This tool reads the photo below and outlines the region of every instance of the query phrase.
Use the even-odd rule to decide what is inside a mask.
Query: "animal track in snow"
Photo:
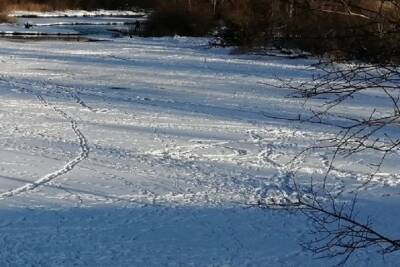
[[[40,94],[36,94],[36,96],[41,103],[45,106],[51,107],[54,111],[70,122],[71,127],[79,142],[81,152],[77,157],[70,161],[60,169],[48,174],[37,180],[31,183],[26,184],[20,187],[4,192],[0,194],[0,199],[4,199],[10,197],[26,192],[33,190],[38,187],[48,183],[60,176],[61,176],[73,170],[79,163],[88,158],[90,151],[87,139],[86,138],[83,133],[79,130],[77,121],[75,120],[66,113],[54,105],[47,102]],[[23,88],[20,88],[27,92],[34,93]]]

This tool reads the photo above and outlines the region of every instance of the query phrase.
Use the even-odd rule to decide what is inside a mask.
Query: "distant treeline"
[[[157,0],[155,10],[149,19],[147,35],[169,35],[173,34],[201,36],[211,34],[217,35],[222,44],[246,47],[274,46],[284,48],[299,48],[317,54],[328,54],[347,59],[357,59],[380,62],[384,61],[399,60],[400,56],[400,0]]]
[[[215,36],[221,45],[233,45],[245,48],[273,46],[280,48],[297,48],[317,54],[327,54],[345,58],[380,62],[394,60],[400,61],[400,0],[0,0],[0,8],[11,7],[22,9],[55,9],[78,8],[88,9],[105,8],[105,9],[149,8],[153,10],[146,26],[145,35],[160,36],[166,35]]]

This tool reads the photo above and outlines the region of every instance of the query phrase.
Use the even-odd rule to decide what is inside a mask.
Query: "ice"
[[[312,76],[314,59],[287,59],[283,57],[240,55],[231,54],[231,49],[208,48],[208,38],[188,38],[176,36],[161,38],[129,38],[111,39],[105,42],[20,42],[0,41],[0,160],[0,265],[5,266],[181,266],[310,266],[333,265],[332,259],[315,259],[297,243],[303,238],[307,223],[300,215],[248,208],[247,204],[282,190],[291,193],[291,169],[285,164],[305,148],[338,132],[332,127],[273,119],[278,116],[294,117],[305,112],[302,100],[287,97],[293,92],[270,85],[279,85],[281,79],[309,80]],[[388,156],[388,164],[376,177],[367,190],[360,192],[360,210],[368,213],[387,233],[399,236],[399,230],[392,222],[400,218],[399,195],[398,158],[397,154]],[[376,155],[365,153],[342,161],[333,172],[332,186],[352,191],[368,179],[368,159],[375,159]],[[317,183],[329,166],[330,151],[313,150],[309,156],[298,159],[297,178],[306,184],[312,176]],[[366,252],[355,253],[348,266],[397,266],[399,255],[388,256],[384,264],[379,254]],[[346,108],[334,112],[368,114],[371,110],[371,95],[364,95],[357,101],[346,103]],[[388,106],[380,94],[372,96],[374,103],[383,109]],[[66,11],[68,15],[85,13]],[[318,101],[309,104],[319,106]]]
[[[40,17],[44,18],[55,17],[98,17],[102,16],[105,17],[119,16],[117,17],[125,16],[129,17],[142,16],[146,14],[145,12],[128,11],[120,10],[96,10],[92,11],[80,10],[76,10],[54,11],[44,12],[26,11],[20,10],[18,11],[14,11],[9,14],[9,16],[14,17]]]

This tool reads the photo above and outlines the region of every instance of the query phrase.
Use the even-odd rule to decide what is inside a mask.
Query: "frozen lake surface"
[[[6,24],[0,25],[0,36],[6,37],[17,36],[21,38],[25,37],[29,37],[33,38],[39,35],[44,35],[55,38],[69,36],[81,36],[89,38],[108,38],[121,36],[121,32],[128,32],[130,28],[134,25],[137,20],[142,21],[146,18],[146,14],[142,12],[106,11],[95,11],[91,12],[83,11],[49,12],[50,13],[27,12],[15,12],[11,14],[15,18],[15,23],[11,24]],[[26,23],[30,25],[30,29],[25,27]]]
[[[230,49],[208,48],[208,39],[196,38],[108,38],[103,42],[16,42],[0,39],[0,266],[323,266],[333,265],[335,260],[314,258],[299,245],[308,227],[304,217],[289,213],[248,208],[248,204],[283,191],[291,193],[290,179],[294,172],[286,164],[302,150],[336,134],[338,129],[326,126],[272,119],[271,116],[295,117],[306,112],[301,100],[288,97],[292,92],[272,86],[281,84],[280,79],[309,80],[315,71],[311,66],[313,59],[287,59],[280,57],[232,55]],[[386,159],[388,163],[368,186],[359,192],[359,210],[369,215],[382,231],[391,236],[399,236],[400,198],[399,156],[397,152]],[[331,187],[347,193],[358,188],[369,179],[370,161],[378,156],[372,153],[361,154],[338,162],[329,182]],[[320,182],[328,168],[332,151],[314,150],[305,157],[300,157],[295,172],[299,182]],[[47,28],[81,32],[80,27],[70,22],[90,22],[103,32],[103,24],[125,22],[135,18],[110,17],[66,18],[28,18],[41,30]],[[370,94],[348,102],[337,114],[368,114],[374,106],[388,108],[386,98],[378,94]],[[394,254],[383,258],[374,252],[363,251],[350,258],[349,266],[399,266],[400,255]],[[317,101],[308,104],[315,107],[321,104]],[[27,18],[18,18],[20,24]]]

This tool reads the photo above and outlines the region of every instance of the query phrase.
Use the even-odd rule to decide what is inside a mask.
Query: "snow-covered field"
[[[228,49],[208,49],[206,39],[177,38],[125,38],[99,42],[18,42],[0,41],[0,160],[0,266],[317,266],[333,264],[334,260],[315,258],[299,246],[298,241],[303,238],[307,223],[302,217],[290,213],[245,208],[247,204],[282,190],[291,191],[290,179],[295,173],[285,164],[302,150],[335,133],[335,129],[313,124],[303,124],[271,119],[270,116],[296,116],[304,111],[301,101],[287,97],[292,92],[265,85],[278,83],[281,78],[309,80],[311,59],[290,60],[279,57],[231,55]],[[389,163],[360,194],[360,210],[365,210],[386,233],[399,236],[400,232],[394,223],[400,218],[398,154],[388,158]],[[337,190],[351,191],[363,184],[369,177],[368,161],[377,155],[364,154],[339,163],[329,184]],[[316,150],[297,160],[296,177],[302,181],[322,176],[329,167],[330,151]],[[382,259],[380,255],[364,251],[349,260],[349,266],[399,266],[399,254]],[[343,113],[368,112],[372,109],[369,98],[374,97],[376,105],[386,107],[383,96],[365,96],[346,105]]]

